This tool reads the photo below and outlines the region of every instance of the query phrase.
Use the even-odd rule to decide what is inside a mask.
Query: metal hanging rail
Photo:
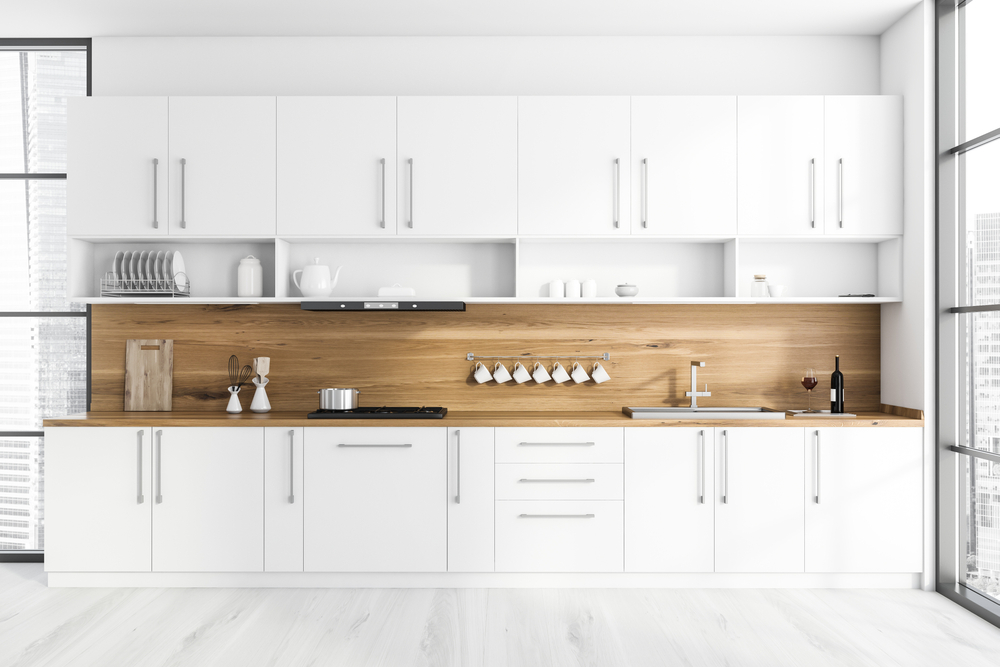
[[[578,355],[568,354],[551,356],[526,354],[520,355],[476,355],[470,352],[466,356],[467,361],[482,360],[514,359],[521,360],[546,359],[598,359],[606,361],[610,361],[610,353],[604,353],[600,355]]]

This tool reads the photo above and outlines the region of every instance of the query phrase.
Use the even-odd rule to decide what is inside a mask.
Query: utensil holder
[[[228,389],[231,395],[226,410],[227,412],[234,414],[242,412],[242,407],[238,395],[241,388],[234,386],[229,386]]]
[[[265,377],[261,383],[255,377],[252,381],[256,389],[251,403],[250,410],[255,413],[265,413],[270,411],[271,407],[267,395],[265,387],[269,380]]]

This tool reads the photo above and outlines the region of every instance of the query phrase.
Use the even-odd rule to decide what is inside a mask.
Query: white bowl
[[[629,284],[621,284],[616,287],[615,291],[618,296],[623,297],[627,297],[636,296],[639,290],[637,286]]]

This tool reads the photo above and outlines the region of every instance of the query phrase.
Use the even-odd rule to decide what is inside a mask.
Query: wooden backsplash
[[[296,303],[251,306],[161,305],[94,305],[92,321],[92,411],[123,410],[125,342],[129,338],[174,339],[173,410],[178,411],[224,411],[228,397],[227,359],[234,353],[246,364],[255,356],[271,356],[268,394],[274,411],[309,411],[317,408],[316,390],[325,387],[359,387],[362,405],[441,405],[453,410],[620,410],[622,406],[687,405],[691,359],[707,363],[698,373],[699,385],[707,382],[713,395],[698,402],[708,406],[768,406],[783,409],[806,407],[806,396],[799,380],[807,367],[816,368],[820,381],[813,398],[813,407],[829,408],[829,378],[836,354],[840,354],[848,410],[878,410],[880,406],[880,307],[876,305],[470,305],[465,313],[354,313],[302,311]],[[613,379],[603,385],[566,383],[476,384],[466,353],[506,355],[561,355],[610,353],[611,361],[604,364]],[[249,408],[253,386],[242,391],[244,410]]]

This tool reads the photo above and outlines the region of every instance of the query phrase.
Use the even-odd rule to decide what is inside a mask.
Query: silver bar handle
[[[457,444],[456,457],[456,469],[457,475],[455,503],[460,505],[461,481],[461,447],[460,430],[456,430],[455,432]]]
[[[642,161],[642,202],[641,223],[643,228],[647,228],[648,224],[648,165],[647,160],[645,157]]]
[[[158,505],[163,502],[162,493],[162,479],[161,475],[162,461],[162,430],[158,430],[156,433],[156,490],[155,501]]]
[[[724,486],[722,499],[724,504],[728,504],[729,476],[728,477],[729,469],[729,464],[728,455],[729,451],[728,446],[728,430],[722,430],[724,453]]]
[[[152,161],[153,165],[153,216],[152,225],[154,229],[158,229],[158,221],[157,217],[158,207],[157,199],[158,191],[158,159],[154,158]]]
[[[144,430],[139,430],[137,433],[137,504],[144,504],[143,485],[143,476],[142,455]]]
[[[290,465],[290,493],[288,497],[288,501],[290,504],[294,504],[294,440],[295,431],[290,429],[289,433],[290,439],[289,457]]]
[[[412,447],[412,444],[353,444],[341,443],[336,446],[344,448],[408,448]]]
[[[186,159],[182,158],[180,161],[181,169],[181,199],[180,222],[180,228],[186,228],[185,211],[185,199],[186,191],[185,193],[186,181]]]
[[[596,442],[520,442],[518,446],[594,446]]]
[[[616,158],[614,162],[614,182],[613,197],[614,213],[613,220],[615,228],[620,228],[620,222],[620,159]]]
[[[386,224],[385,217],[385,193],[386,189],[385,176],[385,160],[383,157],[380,161],[380,218],[379,222],[381,228],[385,228]]]
[[[701,430],[699,434],[699,446],[700,468],[699,493],[699,504],[704,504],[705,482],[705,431]]]
[[[414,203],[413,180],[413,171],[414,173],[413,158],[408,159],[409,173],[409,200],[408,223],[408,228],[413,228],[413,211]]]
[[[595,514],[589,513],[591,514],[520,514],[518,518],[594,518]]]
[[[539,479],[522,478],[517,481],[520,483],[559,483],[563,482],[572,483],[593,483],[597,480],[593,478],[581,478],[577,479],[563,478]]]
[[[816,217],[815,212],[815,159],[810,159],[810,196],[809,200],[810,204],[810,217],[811,227],[815,228]]]
[[[843,171],[843,160],[841,157],[838,161],[838,217],[839,227],[843,228]]]
[[[820,481],[821,475],[820,470],[821,442],[819,429],[815,433],[815,456],[814,469],[815,491],[815,495],[814,499],[816,504],[820,504]]]

